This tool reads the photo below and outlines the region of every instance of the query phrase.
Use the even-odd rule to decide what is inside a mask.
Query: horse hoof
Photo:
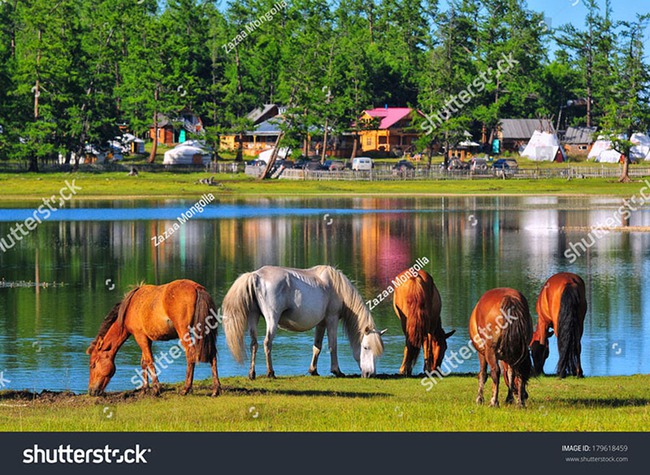
[[[256,375],[255,371],[252,371],[251,373],[250,371],[248,376],[250,380],[254,380],[256,379]]]
[[[184,396],[190,393],[191,392],[191,388],[184,388],[180,393],[181,396]]]
[[[484,399],[481,397],[477,397],[476,400],[476,404],[478,405],[482,405],[484,403]]]
[[[339,370],[335,371],[330,371],[337,377],[345,377],[345,374]]]
[[[221,393],[221,387],[214,389],[211,395],[211,397],[216,397],[220,395]]]
[[[310,369],[309,374],[312,376],[320,376],[317,370],[311,370]]]
[[[267,373],[267,377],[270,379],[277,379],[274,372],[272,371]]]
[[[499,406],[499,402],[497,401],[491,401],[489,405],[491,407],[493,407],[498,408]]]

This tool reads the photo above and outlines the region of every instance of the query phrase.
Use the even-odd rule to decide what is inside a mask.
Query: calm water
[[[573,271],[585,277],[589,307],[583,341],[583,366],[587,375],[620,375],[650,372],[650,233],[609,233],[571,264],[563,253],[570,244],[588,236],[581,227],[603,223],[621,204],[621,200],[605,198],[489,198],[301,199],[214,202],[156,248],[151,237],[162,234],[194,201],[142,202],[72,202],[68,208],[60,210],[14,247],[0,254],[0,370],[4,379],[4,389],[61,390],[85,391],[88,379],[88,357],[84,353],[108,310],[134,282],[164,283],[181,277],[202,283],[219,303],[238,274],[269,264],[302,267],[325,263],[337,266],[351,278],[367,301],[380,293],[401,270],[426,257],[443,300],[443,326],[458,331],[449,341],[450,350],[458,350],[468,342],[467,322],[473,306],[485,290],[503,285],[518,288],[528,297],[532,309],[544,280],[557,271]],[[313,332],[298,334],[281,331],[274,343],[274,362],[277,375],[306,375],[311,355]],[[396,374],[402,358],[403,338],[390,301],[384,301],[372,311],[378,327],[387,328],[385,356],[379,361],[378,372]],[[108,390],[133,389],[131,379],[139,367],[140,349],[130,339],[117,355],[118,370]],[[0,209],[0,237],[5,237],[13,224],[32,214],[36,202],[19,209]],[[221,333],[218,338],[220,375],[246,375],[247,367],[234,364]],[[339,347],[341,368],[350,374],[359,372],[345,339]],[[162,373],[162,382],[183,381],[185,364],[181,358]],[[633,212],[628,224],[650,226],[650,207]],[[476,372],[479,363],[474,358],[459,367],[458,372]],[[552,371],[558,359],[554,338],[546,370]],[[324,352],[319,363],[321,375],[329,373],[329,355]],[[197,378],[209,378],[208,365],[199,365]],[[155,354],[169,348],[173,343],[154,343]],[[258,356],[258,374],[266,372],[262,351]]]

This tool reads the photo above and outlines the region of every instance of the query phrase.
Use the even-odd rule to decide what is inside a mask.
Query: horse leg
[[[213,379],[213,391],[211,395],[213,397],[218,396],[221,392],[221,387],[219,377],[218,375],[216,351],[214,356],[211,361],[211,367]]]
[[[148,339],[145,335],[134,336],[137,343],[142,350],[141,365],[143,372],[143,389],[146,393],[149,389],[148,378],[148,373],[151,374],[152,386],[154,395],[158,395],[160,392],[160,387],[157,376],[151,349],[152,341]]]
[[[508,389],[508,393],[505,401],[507,405],[514,401],[514,396],[517,390],[515,386],[514,376],[514,372],[511,366],[504,362],[503,363],[504,375],[504,379],[506,383]]]
[[[181,391],[180,395],[186,395],[192,391],[192,387],[195,367],[196,361],[196,349],[193,342],[187,343],[184,342],[182,343],[185,347],[187,364],[185,382],[184,388]]]
[[[478,390],[478,394],[476,400],[476,404],[483,404],[484,400],[483,394],[485,382],[487,381],[487,361],[484,355],[480,352],[478,353],[479,359],[480,367],[478,375],[478,383],[479,381]]]
[[[315,331],[313,351],[312,359],[309,370],[309,373],[314,376],[319,376],[317,369],[317,364],[319,355],[322,349],[322,345],[326,327],[323,321],[316,327]]]
[[[267,373],[267,377],[272,378],[276,377],[273,369],[271,353],[272,349],[272,345],[273,339],[277,330],[277,325],[273,324],[269,324],[267,321],[267,327],[266,336],[264,342],[265,353],[266,357]]]
[[[400,369],[400,374],[410,377],[412,374],[412,369],[417,358],[419,354],[419,349],[411,345],[407,339],[405,343],[404,353],[404,357]]]
[[[337,349],[337,337],[338,319],[338,315],[327,317],[326,326],[327,330],[328,346],[330,351],[331,361],[331,373],[338,377],[346,376],[340,370],[338,362]],[[350,339],[355,336],[350,335]]]
[[[525,408],[525,403],[528,396],[526,390],[525,385],[521,376],[518,376],[513,379],[517,386],[517,391],[518,407]]]
[[[252,317],[248,319],[249,332],[251,340],[250,346],[251,352],[251,362],[249,372],[249,379],[253,380],[256,378],[255,367],[256,356],[258,349],[257,326],[259,319],[259,313],[256,318]]]
[[[492,397],[490,403],[490,407],[498,407],[499,403],[498,399],[500,372],[501,374],[500,366],[495,354],[488,351],[488,354],[486,354],[486,358],[488,363],[490,367],[490,373],[493,384],[492,393]]]

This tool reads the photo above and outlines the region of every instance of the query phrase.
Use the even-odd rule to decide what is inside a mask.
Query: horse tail
[[[499,359],[509,364],[517,374],[519,374],[523,383],[526,383],[530,377],[532,370],[532,366],[529,351],[529,343],[532,337],[532,321],[527,300],[521,293],[519,298],[515,298],[511,296],[506,296],[501,303],[501,313],[504,321],[501,326],[502,332],[497,345],[496,352]]]
[[[406,336],[410,344],[416,348],[421,348],[427,337],[427,331],[431,317],[432,304],[431,297],[431,292],[427,292],[426,282],[419,275],[416,277],[410,277],[406,283],[401,285],[405,287],[406,299],[406,307],[404,312],[407,317],[406,324],[407,335]]]
[[[217,316],[215,303],[209,293],[203,287],[198,287],[192,323],[192,327],[195,333],[195,340],[198,344],[196,350],[196,362],[211,362],[217,353],[216,346],[216,338],[219,321]]]
[[[255,293],[255,283],[258,276],[253,272],[243,274],[235,280],[231,287],[224,298],[222,307],[224,316],[223,321],[227,344],[232,354],[239,363],[243,362],[245,356],[244,337],[250,312],[257,306],[257,301]]]
[[[558,320],[558,327],[556,330],[556,335],[558,340],[559,358],[557,369],[557,374],[562,378],[567,375],[576,375],[580,353],[580,339],[581,335],[579,311],[581,300],[579,291],[577,285],[567,284],[561,296]]]

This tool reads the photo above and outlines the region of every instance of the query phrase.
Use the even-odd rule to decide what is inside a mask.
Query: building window
[[[372,141],[370,137],[367,137],[366,144],[367,146],[371,146],[372,145]]]
[[[579,150],[587,150],[588,147],[585,145],[580,145],[579,148]]]
[[[387,137],[385,136],[380,136],[379,139],[379,144],[386,144],[387,142]]]

